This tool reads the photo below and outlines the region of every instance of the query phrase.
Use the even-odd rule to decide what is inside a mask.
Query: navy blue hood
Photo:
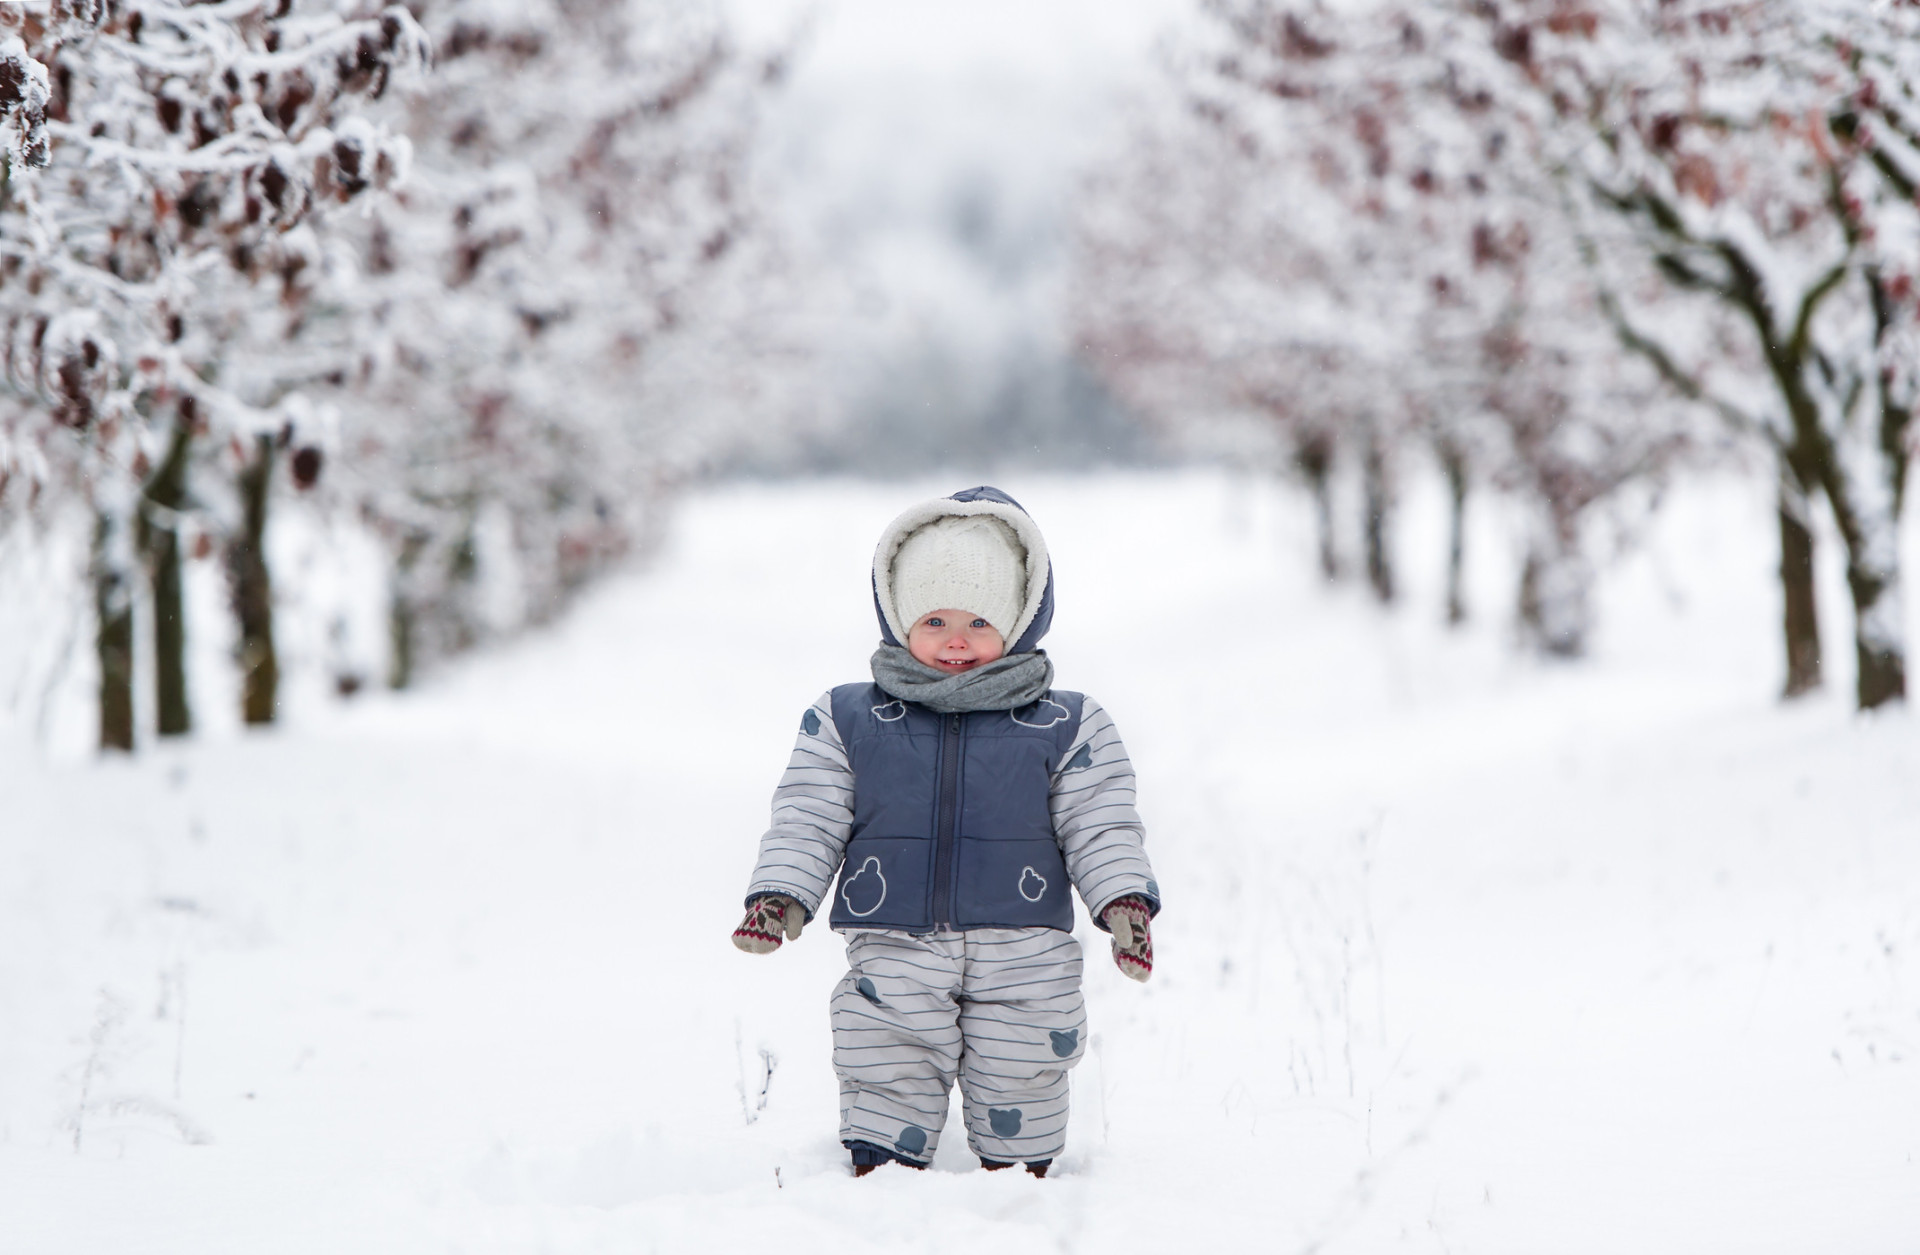
[[[884,644],[903,646],[907,624],[895,624],[893,611],[882,593],[890,584],[891,563],[902,542],[915,530],[943,516],[984,514],[999,519],[1013,531],[1027,552],[1027,595],[1022,617],[1013,627],[1018,636],[1007,648],[1006,655],[1033,652],[1050,627],[1054,605],[1053,571],[1045,542],[1036,524],[1019,503],[1002,491],[990,486],[978,486],[910,508],[889,525],[876,548],[871,579],[876,613]]]

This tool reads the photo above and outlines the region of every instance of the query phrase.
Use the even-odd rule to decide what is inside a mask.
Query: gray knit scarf
[[[988,710],[1013,710],[1040,699],[1050,689],[1054,670],[1043,650],[1007,656],[958,674],[944,673],[915,659],[905,647],[882,644],[872,656],[871,669],[875,683],[888,694],[900,700],[918,703],[942,714]]]

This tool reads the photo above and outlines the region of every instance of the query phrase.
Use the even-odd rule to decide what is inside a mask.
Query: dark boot
[[[924,1170],[928,1165],[904,1157],[876,1144],[864,1141],[847,1141],[842,1144],[849,1150],[853,1167],[853,1175],[857,1178],[865,1176],[886,1162],[896,1162],[913,1169]]]
[[[1025,1165],[1028,1172],[1036,1178],[1044,1178],[1052,1161],[1048,1159],[1029,1163]],[[996,1161],[981,1157],[980,1162],[984,1170],[995,1171],[1012,1166],[1011,1162],[1005,1161]]]

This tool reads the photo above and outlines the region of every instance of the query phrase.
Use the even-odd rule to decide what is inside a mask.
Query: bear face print
[[[878,857],[868,856],[854,875],[846,879],[841,888],[842,897],[850,913],[856,917],[866,917],[878,910],[886,898],[887,886]]]

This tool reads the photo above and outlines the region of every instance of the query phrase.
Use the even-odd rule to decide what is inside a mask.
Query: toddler
[[[1045,541],[1027,512],[996,488],[979,487],[911,508],[887,527],[874,554],[871,583],[883,641],[871,661],[873,681],[834,687],[804,713],[793,757],[779,786],[734,943],[750,953],[771,953],[822,909],[832,883],[830,927],[847,935],[849,968],[831,999],[834,1065],[840,1081],[841,1136],[857,1177],[890,1160],[921,1169],[933,1159],[956,1078],[961,1088],[968,1145],[989,1170],[1020,1162],[1040,1177],[1065,1145],[1069,1070],[1082,1056],[1086,1028],[1069,881],[1112,942],[1113,958],[1123,973],[1144,982],[1153,967],[1149,921],[1159,908],[1159,890],[1145,854],[1131,766],[1112,721],[1091,697],[1051,688],[1052,663],[1037,646],[1053,618],[1053,579]]]

